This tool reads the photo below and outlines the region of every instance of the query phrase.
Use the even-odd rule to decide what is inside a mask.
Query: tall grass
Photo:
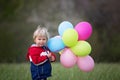
[[[90,72],[83,72],[80,70],[79,69],[77,66],[75,66],[72,68],[64,68],[61,64],[57,63],[52,63],[52,69],[53,67],[52,73],[52,77],[48,78],[48,80],[120,80],[120,64],[116,63],[102,63],[96,64],[94,70]],[[2,63],[1,65],[0,63],[0,80],[31,80],[30,67],[29,69],[30,65],[30,64],[27,63],[15,64]]]

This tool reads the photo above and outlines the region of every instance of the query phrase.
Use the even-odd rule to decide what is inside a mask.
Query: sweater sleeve
[[[29,60],[29,47],[26,55],[26,60]]]
[[[35,56],[31,56],[32,61],[35,65],[36,64],[42,63],[47,60],[47,56],[41,56],[37,57]]]

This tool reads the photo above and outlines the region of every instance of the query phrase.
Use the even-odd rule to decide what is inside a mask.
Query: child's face
[[[47,41],[47,38],[44,36],[36,36],[36,39],[35,37],[34,41],[37,45],[41,47],[45,45]]]

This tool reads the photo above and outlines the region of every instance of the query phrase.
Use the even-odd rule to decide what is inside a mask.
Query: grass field
[[[48,80],[120,80],[120,64],[118,63],[103,63],[95,64],[95,67],[93,71],[86,73],[88,72],[83,72],[79,70],[77,66],[75,66],[72,68],[64,68],[61,64],[57,63],[52,63],[53,70],[52,73],[52,77],[48,78]],[[5,63],[1,63],[0,66],[0,80],[31,80],[31,76],[29,66],[31,65],[28,63],[12,64]]]

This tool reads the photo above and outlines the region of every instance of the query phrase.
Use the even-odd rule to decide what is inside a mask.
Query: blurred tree
[[[52,1],[46,0],[19,0],[8,0],[10,1],[4,0],[0,0],[0,38],[1,36],[0,43],[1,44],[0,51],[0,62],[20,62],[25,60],[25,54],[29,45],[32,43],[32,33],[39,23],[40,24],[47,27],[50,32],[50,35],[53,36],[57,35],[58,33],[57,31],[59,23],[65,20],[67,20],[75,24],[81,21],[85,20],[90,22],[93,26],[93,34],[91,38],[89,39],[91,44],[93,48],[92,52],[94,53],[90,54],[94,56],[96,61],[116,61],[116,62],[120,61],[120,52],[119,48],[120,44],[120,38],[119,34],[120,30],[119,24],[120,18],[119,13],[120,15],[120,8],[119,10],[120,5],[118,0],[68,0],[50,0]]]
[[[19,12],[22,8],[24,4],[24,0],[0,0],[0,27],[1,25],[0,30],[0,34],[1,32],[0,37],[1,37],[0,42],[1,45],[0,50],[0,62],[12,62],[16,60],[17,58],[18,60],[18,57],[16,53],[18,49],[17,47],[16,49],[16,45],[17,45],[15,36],[16,34],[14,33],[17,33],[18,36],[20,34],[16,31],[15,30],[17,29],[13,28],[12,24],[13,26],[13,21],[17,20],[15,19],[17,15],[15,14],[19,13]]]
[[[10,18],[11,19],[12,17],[16,18],[14,17],[17,12],[19,12],[19,10],[23,7],[24,3],[24,0],[0,0],[0,21],[3,21]]]

